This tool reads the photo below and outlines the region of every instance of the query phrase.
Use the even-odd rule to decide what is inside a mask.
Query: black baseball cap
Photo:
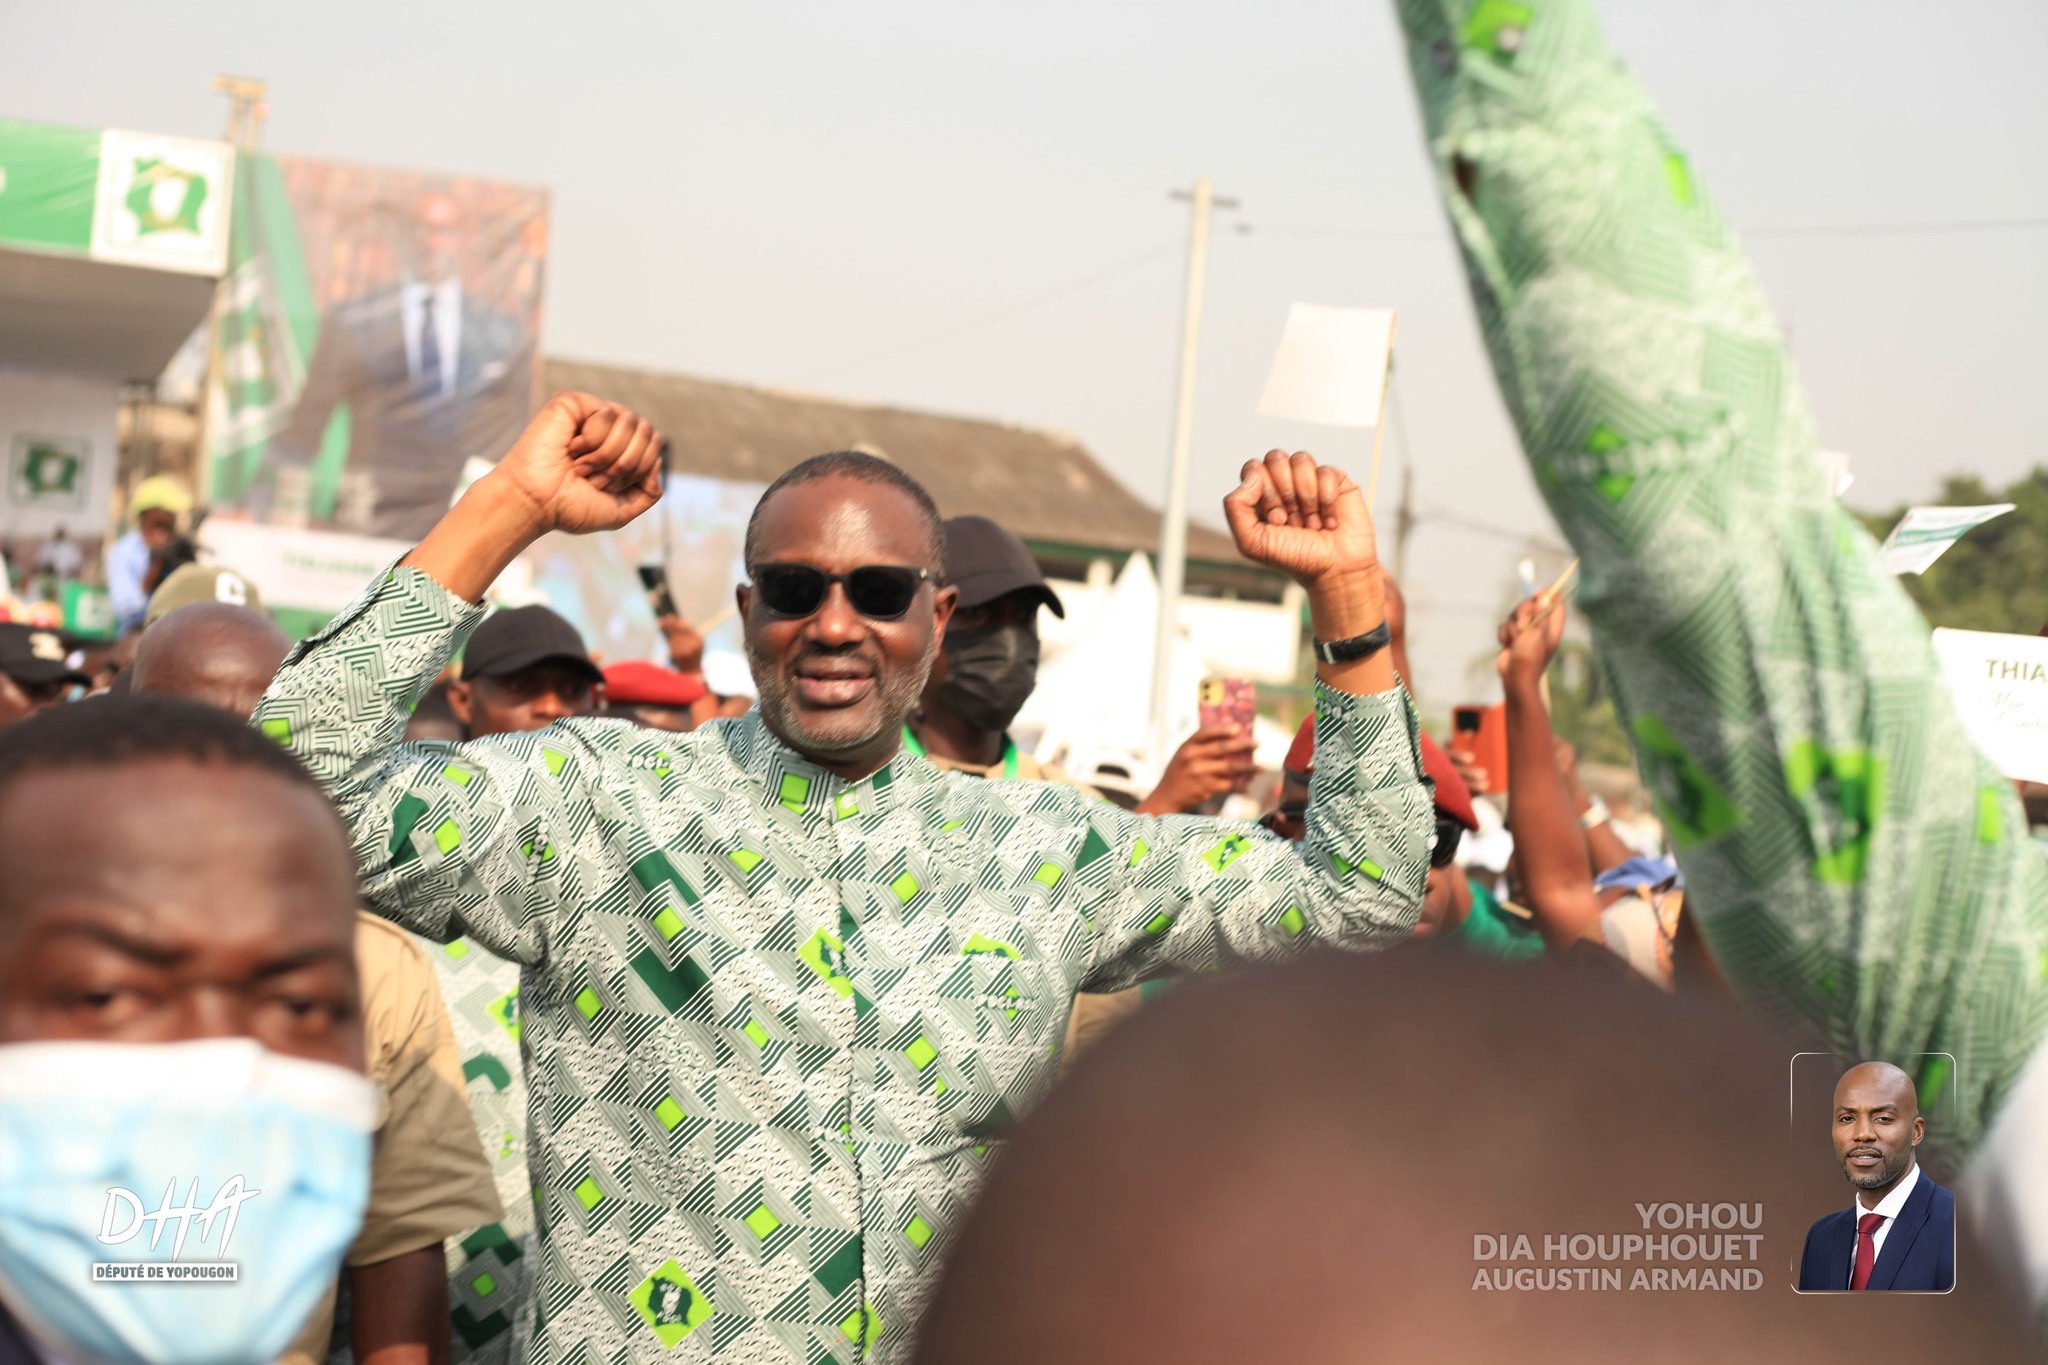
[[[545,606],[534,605],[498,611],[487,618],[472,634],[463,654],[461,677],[466,680],[485,676],[501,678],[544,661],[559,660],[577,666],[594,685],[603,683],[603,674],[590,658],[579,632],[565,619]]]
[[[1048,584],[1034,557],[1018,537],[985,516],[965,515],[944,521],[947,582],[958,589],[960,608],[978,607],[1015,591],[1027,590],[1061,619],[1065,618],[1062,602]]]
[[[61,632],[10,622],[0,624],[0,671],[21,684],[33,686],[62,681],[89,686],[92,679],[68,665],[68,650]]]

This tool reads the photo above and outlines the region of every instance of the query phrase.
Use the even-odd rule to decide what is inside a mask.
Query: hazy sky
[[[271,82],[270,149],[540,183],[555,192],[545,327],[549,352],[1068,429],[1147,499],[1163,491],[1186,214],[1165,192],[1203,172],[1242,203],[1249,234],[1220,231],[1213,249],[1194,449],[1195,511],[1209,519],[1246,455],[1296,443],[1363,463],[1367,434],[1283,425],[1253,411],[1290,300],[1397,307],[1403,413],[1424,519],[1410,551],[1416,661],[1433,710],[1461,699],[1512,572],[1513,546],[1430,513],[1552,534],[1501,407],[1428,171],[1390,5],[1383,0],[1049,0],[1007,5],[870,0],[857,4],[352,0],[347,5],[247,0],[0,0],[0,116],[217,136],[225,110],[206,78],[225,70]],[[1793,341],[1827,444],[1853,455],[1852,503],[1880,507],[1933,494],[1942,473],[1968,469],[2002,480],[2048,459],[2048,81],[2048,7],[2035,0],[1613,0],[1603,8],[1613,46],[1645,82],[1749,246]],[[1893,233],[1884,227],[2018,219],[2023,229]],[[1400,446],[1383,473],[1382,534],[1390,539]],[[1037,307],[1005,312],[1085,279],[1085,285]]]

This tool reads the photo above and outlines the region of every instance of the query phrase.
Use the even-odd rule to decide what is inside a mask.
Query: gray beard
[[[792,690],[776,661],[761,654],[750,637],[745,641],[746,653],[759,695],[757,705],[768,728],[788,746],[806,758],[835,758],[867,748],[885,734],[900,731],[921,700],[939,644],[935,631],[917,664],[892,678],[885,674],[880,694],[881,718],[876,728],[857,737],[833,740],[812,735],[800,724]]]

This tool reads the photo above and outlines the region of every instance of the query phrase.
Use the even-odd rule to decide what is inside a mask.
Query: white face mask
[[[368,1195],[377,1092],[365,1077],[341,1068],[272,1054],[248,1038],[168,1044],[38,1043],[0,1046],[0,1303],[51,1352],[82,1365],[260,1365],[280,1355],[330,1285],[361,1223]]]

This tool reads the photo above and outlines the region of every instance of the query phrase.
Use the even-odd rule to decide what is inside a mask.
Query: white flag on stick
[[[1285,330],[1258,408],[1260,414],[1327,425],[1361,428],[1377,426],[1381,420],[1396,317],[1393,310],[1327,306],[1296,302],[1291,307]]]
[[[1368,509],[1374,504],[1384,429],[1383,415],[1391,362],[1395,311],[1296,303],[1292,304],[1283,337],[1259,405],[1261,414],[1327,425],[1374,429],[1373,449],[1366,490]]]
[[[1894,574],[1923,573],[1952,545],[1971,529],[2015,509],[2013,503],[1970,507],[1910,507],[1882,545],[1881,552],[1886,570]]]

